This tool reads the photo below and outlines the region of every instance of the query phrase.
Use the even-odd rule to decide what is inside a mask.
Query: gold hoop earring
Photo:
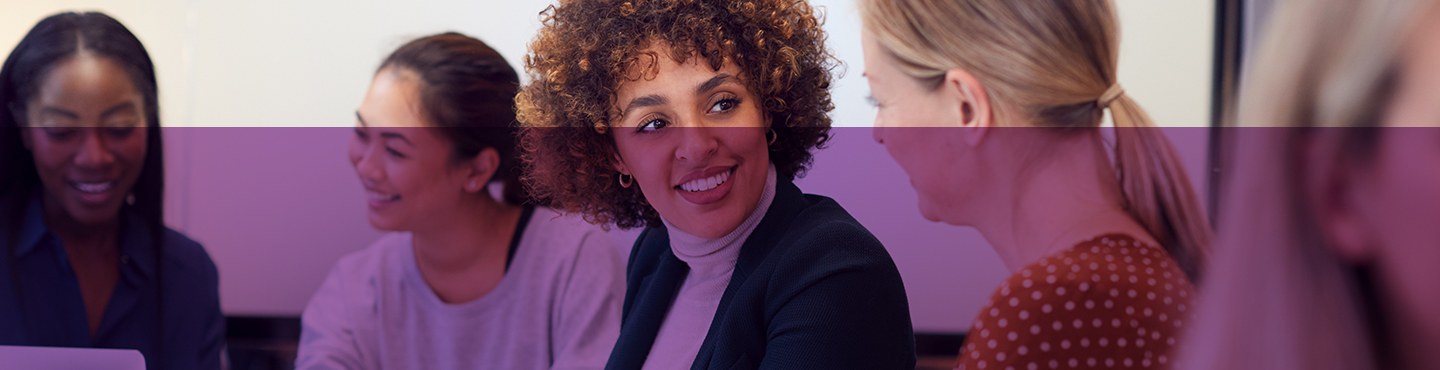
[[[630,188],[633,184],[633,176],[621,173],[619,177],[619,182],[622,188]]]
[[[766,136],[767,138],[767,145],[774,145],[778,137],[778,135],[773,128],[768,129]]]

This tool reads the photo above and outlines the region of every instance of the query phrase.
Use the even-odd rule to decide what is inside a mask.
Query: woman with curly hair
[[[626,228],[645,227],[630,254],[621,334],[606,368],[610,369],[913,369],[916,361],[906,295],[897,269],[880,242],[832,199],[802,193],[792,182],[812,160],[811,151],[828,140],[832,58],[823,46],[824,35],[811,7],[803,1],[642,1],[578,0],[547,9],[543,26],[525,62],[533,81],[517,99],[527,182],[533,194],[558,209],[583,214],[589,221]]]

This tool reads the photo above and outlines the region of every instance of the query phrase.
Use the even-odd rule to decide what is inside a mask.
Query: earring
[[[135,202],[135,197],[133,193],[127,194],[127,195],[125,199],[126,204],[129,205],[133,206]]]
[[[477,185],[475,181],[471,181],[468,185],[469,190],[474,191],[472,190],[476,190],[477,186]]]
[[[633,184],[633,176],[621,173],[619,177],[619,181],[620,185],[624,188],[630,188]]]
[[[767,141],[767,145],[772,145],[777,141],[778,136],[774,129],[770,128],[766,133]]]

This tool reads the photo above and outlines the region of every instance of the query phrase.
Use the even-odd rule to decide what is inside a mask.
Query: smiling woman
[[[121,23],[101,13],[62,13],[39,22],[6,59],[0,77],[0,193],[0,270],[0,297],[17,305],[0,305],[0,344],[139,349],[151,369],[219,369],[222,328],[216,267],[199,244],[163,226],[163,156],[154,69],[143,46]]]
[[[526,197],[517,181],[513,100],[519,78],[499,54],[479,40],[455,32],[415,39],[395,51],[382,64],[356,113],[357,123],[348,154],[367,196],[369,221],[378,229],[392,232],[369,247],[341,258],[304,310],[297,369],[599,369],[619,332],[618,313],[623,286],[619,248],[601,229],[535,204]],[[488,182],[503,183],[503,196],[497,199],[487,189]]]
[[[914,342],[904,288],[895,265],[881,243],[832,199],[802,193],[792,182],[809,165],[813,150],[828,141],[832,58],[824,47],[820,21],[804,1],[626,1],[578,0],[550,8],[525,63],[533,81],[517,97],[527,184],[543,201],[597,223],[646,228],[632,248],[621,332],[606,369],[914,369]]]

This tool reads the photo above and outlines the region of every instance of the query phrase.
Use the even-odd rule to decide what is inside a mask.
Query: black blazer
[[[901,276],[882,244],[833,200],[822,196],[802,194],[790,180],[779,179],[774,200],[762,220],[743,245],[734,271],[692,369],[914,369],[916,362],[913,331]],[[666,313],[689,267],[671,251],[666,228],[644,229],[630,255],[621,333],[605,369],[609,370],[640,369],[647,358]]]

